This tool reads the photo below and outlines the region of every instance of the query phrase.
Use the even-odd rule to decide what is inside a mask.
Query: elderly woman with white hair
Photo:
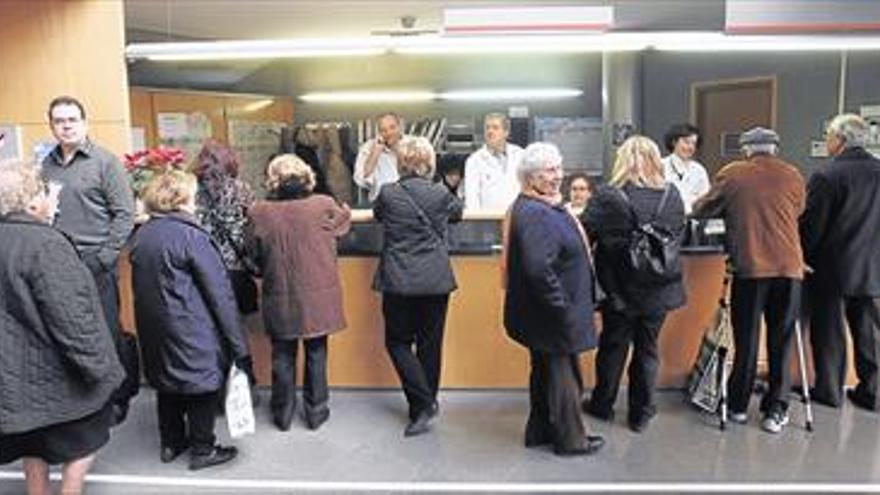
[[[435,165],[434,149],[427,139],[419,138],[404,138],[398,148],[399,181],[382,186],[373,207],[374,219],[382,225],[383,245],[379,265],[374,277],[373,289],[383,293],[382,310],[385,322],[385,345],[400,379],[409,407],[409,423],[404,431],[405,437],[427,433],[431,421],[438,413],[437,396],[441,371],[441,354],[445,321],[450,293],[457,287],[448,252],[447,225],[462,219],[463,203],[444,186],[432,181]]]
[[[272,159],[267,169],[266,185],[270,200],[258,202],[249,212],[250,222],[247,237],[247,250],[263,279],[262,305],[265,328],[272,341],[272,386],[271,407],[274,423],[283,432],[290,428],[296,404],[296,357],[300,340],[303,345],[305,356],[303,394],[306,425],[313,430],[319,428],[330,416],[326,366],[328,337],[346,327],[342,298],[342,290],[337,267],[336,240],[350,229],[350,209],[345,205],[339,205],[328,195],[312,193],[317,179],[311,167],[295,155],[285,154]]]
[[[658,337],[667,313],[686,302],[680,266],[677,262],[662,275],[641,272],[628,260],[632,233],[642,225],[649,224],[653,230],[668,235],[672,246],[677,246],[684,231],[684,204],[677,187],[665,181],[658,147],[651,139],[641,136],[632,136],[619,147],[608,185],[600,188],[590,202],[584,215],[585,228],[596,245],[596,264],[600,283],[607,296],[601,305],[602,327],[595,364],[596,382],[589,401],[584,404],[585,411],[597,418],[611,420],[624,367],[632,349],[628,370],[628,425],[634,432],[642,431],[656,413],[654,389],[659,367]]]
[[[563,206],[560,191],[562,179],[562,159],[557,148],[550,143],[534,143],[527,147],[517,171],[522,189],[509,211],[505,239],[506,273],[507,287],[504,311],[504,323],[509,336],[530,350],[531,370],[529,387],[531,408],[525,432],[525,447],[551,446],[557,455],[582,455],[595,453],[605,442],[600,436],[586,435],[579,407],[582,386],[578,354],[595,347],[596,336],[592,320],[595,296],[592,269],[586,237],[574,216]]]
[[[74,494],[82,492],[84,478],[93,461],[96,451],[108,442],[111,419],[110,396],[122,380],[124,374],[117,357],[113,340],[108,330],[97,289],[88,269],[81,260],[70,240],[50,226],[57,202],[56,191],[47,190],[35,166],[19,161],[0,162],[0,319],[3,323],[0,337],[0,465],[23,459],[28,494],[50,493],[48,464],[63,464],[61,492]]]

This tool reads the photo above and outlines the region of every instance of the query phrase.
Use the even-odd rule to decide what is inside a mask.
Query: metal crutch
[[[804,405],[806,421],[806,430],[812,432],[813,430],[813,418],[811,402],[809,392],[808,380],[806,372],[806,368],[801,324],[800,317],[795,320],[795,330],[797,347],[799,364],[799,371],[802,388],[802,400]]]

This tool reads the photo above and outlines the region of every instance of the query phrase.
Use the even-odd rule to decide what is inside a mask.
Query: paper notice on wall
[[[204,142],[212,137],[212,126],[209,118],[204,112],[181,113],[177,112],[157,113],[157,125],[160,145],[168,147],[179,148],[183,150],[187,160],[192,160],[199,152]]]
[[[228,134],[229,144],[237,153],[241,161],[240,178],[248,183],[257,195],[261,197],[265,195],[264,185],[264,171],[271,157],[277,154],[281,148],[281,130],[285,124],[280,122],[254,122],[243,120],[230,119],[228,123]]]
[[[145,129],[141,127],[131,127],[131,151],[136,152],[141,151],[146,149],[146,142]]]
[[[10,124],[0,124],[0,159],[11,159],[22,158],[22,148],[21,131],[19,126]]]
[[[158,134],[160,140],[180,139],[186,137],[188,133],[187,120],[187,114],[174,112],[176,113],[157,113],[157,120]]]

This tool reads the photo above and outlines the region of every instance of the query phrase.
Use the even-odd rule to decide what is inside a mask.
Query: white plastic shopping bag
[[[225,411],[229,433],[232,438],[238,438],[255,432],[255,418],[252,405],[248,375],[233,364],[228,377],[225,404]]]

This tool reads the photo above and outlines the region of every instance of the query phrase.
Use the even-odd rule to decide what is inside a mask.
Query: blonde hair
[[[185,205],[193,200],[197,191],[197,179],[194,174],[178,170],[169,170],[153,177],[147,185],[143,194],[143,200],[148,212],[153,213],[167,213],[179,210],[181,206]]]
[[[609,184],[615,187],[621,187],[629,182],[639,186],[658,188],[664,187],[665,181],[659,148],[655,142],[645,136],[635,135],[627,139],[618,149]]]
[[[314,172],[309,165],[295,155],[291,154],[284,154],[276,157],[267,165],[265,186],[268,191],[275,192],[284,184],[292,180],[297,182],[303,186],[309,193],[313,190],[316,181]]]
[[[400,143],[397,150],[398,164],[398,172],[400,176],[415,175],[422,177],[432,177],[436,166],[435,162],[436,158],[434,149],[429,140],[423,137],[406,137]]]
[[[43,183],[37,168],[33,162],[19,159],[0,160],[0,217],[11,213],[24,212],[34,199],[44,191]]]

